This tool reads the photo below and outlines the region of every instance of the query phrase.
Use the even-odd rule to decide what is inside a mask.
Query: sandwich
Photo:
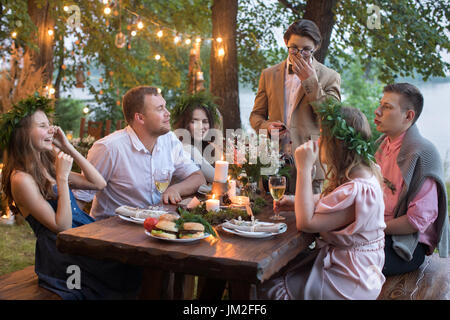
[[[167,220],[159,220],[159,221],[152,230],[151,233],[154,236],[169,239],[177,239],[178,231],[179,230],[177,227],[175,222]]]
[[[162,215],[159,218],[160,222],[162,220],[172,221],[173,222],[178,219],[179,219],[179,216],[174,214],[167,213]]]
[[[204,234],[205,228],[203,224],[195,222],[185,222],[181,225],[179,233],[179,238],[182,239],[199,238],[204,236]]]

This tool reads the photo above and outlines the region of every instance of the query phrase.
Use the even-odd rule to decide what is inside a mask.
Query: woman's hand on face
[[[317,160],[319,151],[318,142],[317,142],[310,140],[298,147],[295,151],[295,155],[296,167],[300,169],[307,169],[311,170],[316,160]]]
[[[66,153],[69,153],[69,148],[71,145],[69,141],[66,136],[62,130],[59,126],[54,126],[54,131],[53,144],[58,148]]]
[[[59,180],[68,181],[69,175],[71,171],[73,162],[73,158],[69,155],[61,151],[62,152],[59,152],[56,158],[55,167],[57,180]]]

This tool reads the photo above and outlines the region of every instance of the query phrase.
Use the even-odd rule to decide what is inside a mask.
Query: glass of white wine
[[[161,194],[165,192],[165,191],[168,187],[170,182],[170,171],[166,169],[156,169],[154,173],[154,177],[155,185],[157,189]]]
[[[270,177],[269,178],[269,189],[272,196],[275,202],[280,200],[283,196],[285,192],[286,188],[286,177],[282,176],[272,176]],[[274,215],[270,217],[270,219],[275,220],[285,220],[285,217],[281,216],[277,213],[274,214]]]

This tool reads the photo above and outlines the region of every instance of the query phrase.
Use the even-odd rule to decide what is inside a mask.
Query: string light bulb
[[[157,61],[161,59],[161,56],[158,54],[155,55],[155,60],[157,60]]]
[[[68,12],[69,8],[66,4],[63,8],[64,11],[67,12]]]
[[[220,48],[218,51],[218,55],[219,57],[223,57],[225,54],[225,52],[223,48]]]
[[[90,108],[87,107],[83,108],[84,115],[85,114],[89,113],[89,109]]]
[[[157,32],[157,35],[160,39],[163,35],[163,32],[164,31],[160,30]]]
[[[200,43],[201,42],[201,38],[199,37],[196,38],[196,43]]]
[[[142,21],[139,21],[137,24],[137,28],[139,29],[143,29],[144,27],[144,25]]]
[[[48,29],[48,34],[49,36],[53,36],[54,32],[53,29]]]
[[[131,36],[134,36],[132,37],[136,36],[137,32],[134,30],[132,31],[131,32]]]
[[[181,39],[178,35],[174,37],[174,42],[176,45],[179,41],[180,42]]]
[[[186,39],[185,42],[188,46],[191,42],[191,40],[190,39]]]
[[[17,32],[15,31],[11,33],[11,36],[14,40],[17,36]]]
[[[111,8],[107,6],[106,8],[105,6],[104,13],[107,15],[111,14]]]
[[[217,37],[219,38],[216,38],[216,40],[218,43],[222,43],[223,39],[221,37]]]

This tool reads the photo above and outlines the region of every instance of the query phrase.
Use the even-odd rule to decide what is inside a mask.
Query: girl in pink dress
[[[287,196],[274,205],[276,210],[285,210],[294,207],[295,211],[297,229],[302,232],[319,233],[320,237],[316,239],[316,249],[306,258],[293,260],[279,275],[263,283],[259,289],[261,299],[377,299],[385,280],[382,271],[384,263],[384,210],[383,193],[380,185],[381,177],[379,170],[368,152],[361,152],[371,136],[370,126],[364,114],[356,108],[340,107],[329,114],[319,114],[321,120],[321,135],[318,142],[309,141],[297,148],[295,152],[297,179],[295,198]],[[321,162],[326,165],[326,185],[321,195],[313,196],[311,171],[319,153]],[[355,146],[355,137],[362,145],[361,149]]]

